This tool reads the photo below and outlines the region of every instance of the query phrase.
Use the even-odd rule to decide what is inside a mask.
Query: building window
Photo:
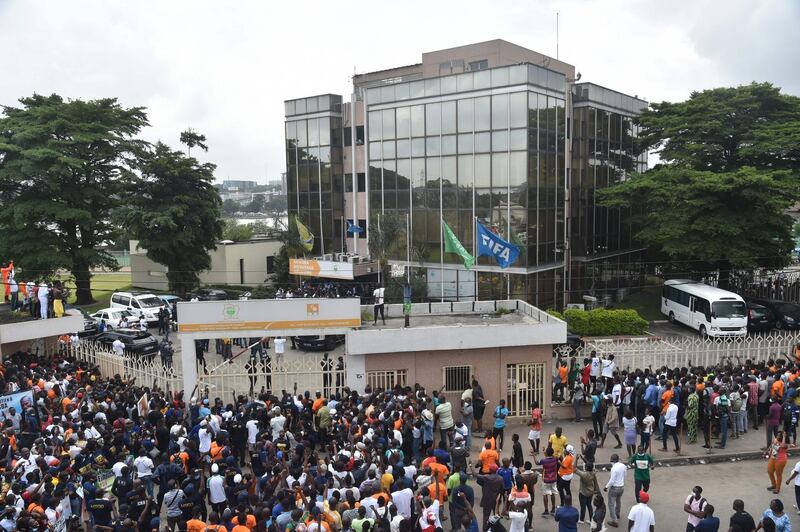
[[[352,129],[349,127],[344,127],[343,130],[344,146],[349,148],[352,144]],[[364,125],[360,126],[356,126],[356,145],[364,145]]]
[[[357,192],[365,192],[365,179],[366,181],[365,173],[357,173]],[[349,193],[353,193],[352,184],[352,174],[345,174],[345,191]]]
[[[245,272],[244,259],[240,257],[239,262],[240,282],[241,285],[245,284]]]
[[[401,387],[406,387],[408,383],[408,373],[406,369],[400,369],[396,370],[367,371],[366,376],[367,386],[371,388],[373,391],[378,388],[385,389],[390,389],[397,385]]]
[[[443,367],[443,383],[445,391],[456,392],[460,393],[471,387],[472,375],[472,366],[468,365],[464,366],[447,366]]]
[[[273,256],[270,256],[266,257],[266,270],[267,274],[270,274],[275,273],[275,266],[274,268],[275,257]]]
[[[488,60],[486,59],[481,60],[469,62],[469,71],[485,70],[488,69]]]

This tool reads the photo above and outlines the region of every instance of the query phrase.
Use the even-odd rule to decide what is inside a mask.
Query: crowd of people
[[[71,291],[59,280],[50,281],[46,280],[30,280],[26,281],[16,278],[13,262],[0,268],[4,293],[3,301],[9,304],[11,312],[20,312],[27,313],[33,318],[45,319],[52,318],[61,318],[64,314],[67,300]]]
[[[33,401],[23,400],[21,411],[3,410],[4,431],[0,440],[0,464],[4,471],[0,527],[4,530],[117,530],[214,532],[283,531],[312,532],[398,532],[451,530],[520,532],[547,527],[573,532],[581,523],[598,532],[627,520],[629,530],[653,530],[656,517],[649,506],[653,440],[674,436],[677,425],[687,428],[693,407],[716,405],[700,432],[728,423],[737,392],[747,406],[755,395],[755,409],[745,408],[745,431],[763,423],[770,427],[766,449],[777,494],[793,436],[777,413],[797,399],[795,365],[779,361],[738,367],[612,371],[610,377],[589,374],[588,382],[576,377],[584,392],[607,406],[579,441],[569,442],[560,426],[543,438],[542,408],[532,403],[527,447],[514,432],[506,441],[507,408],[504,401],[490,408],[478,380],[457,399],[417,386],[355,391],[336,385],[319,391],[243,394],[222,398],[207,397],[195,390],[171,393],[115,375],[101,375],[97,368],[71,358],[68,347],[47,358],[21,352],[4,360],[0,370],[0,388],[5,396],[30,390]],[[732,502],[731,530],[792,530],[781,500],[777,497],[762,514],[751,518],[740,499]],[[719,530],[718,512],[697,486],[686,500],[687,531]],[[601,482],[594,461],[606,435],[622,429],[629,457],[612,454],[609,480]],[[621,501],[629,466],[633,471],[635,505],[624,516]],[[785,482],[800,484],[799,466]],[[533,516],[538,490],[544,511]],[[566,389],[573,388],[568,367]],[[762,387],[767,407],[760,408]]]

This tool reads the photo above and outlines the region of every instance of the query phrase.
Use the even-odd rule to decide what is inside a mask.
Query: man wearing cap
[[[641,491],[638,498],[640,502],[633,506],[629,512],[628,517],[628,532],[653,532],[655,524],[654,512],[648,505],[650,496],[647,492]]]

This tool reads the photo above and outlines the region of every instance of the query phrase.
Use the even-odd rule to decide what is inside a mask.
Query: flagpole
[[[410,287],[410,267],[411,269],[410,260],[410,224],[409,215],[410,214],[406,213],[406,230],[407,258],[406,273],[407,279],[407,283]]]
[[[443,302],[444,300],[444,295],[443,264],[444,242],[444,233],[443,218],[442,213],[440,208],[440,288],[440,301]],[[441,193],[440,195],[440,206],[441,204]]]
[[[345,240],[346,228],[344,222],[344,218],[342,215],[340,218],[340,223],[342,231],[341,246],[341,252],[346,252],[345,245]]]
[[[475,259],[475,265],[477,266],[478,262],[477,247],[477,216],[473,216],[473,256]],[[473,273],[474,281],[474,293],[475,301],[479,301],[478,284],[478,272],[476,269]],[[474,202],[474,194],[473,196],[473,204]],[[474,213],[474,206],[473,211]]]

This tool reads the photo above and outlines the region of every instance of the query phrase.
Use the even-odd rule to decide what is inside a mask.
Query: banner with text
[[[262,331],[266,336],[271,331],[310,329],[339,329],[328,334],[344,334],[348,328],[360,327],[361,323],[360,299],[356,298],[296,298],[266,300],[178,302],[178,313],[180,317],[179,332],[187,333],[211,331],[236,331],[255,330]]]
[[[337,279],[350,280],[354,280],[354,269],[352,263],[320,260],[312,259],[299,259],[291,258],[289,266],[289,274],[310,277]]]
[[[33,394],[32,390],[22,392],[1,396],[0,397],[0,418],[5,418],[9,408],[14,407],[16,413],[20,414],[33,406]]]

